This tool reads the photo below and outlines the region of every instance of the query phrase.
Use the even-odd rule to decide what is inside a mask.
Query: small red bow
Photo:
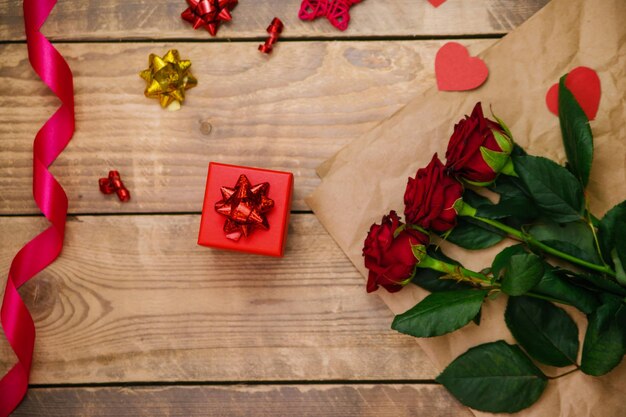
[[[266,182],[252,186],[246,175],[241,174],[234,188],[224,186],[220,189],[223,199],[219,201],[215,204],[215,209],[218,213],[227,217],[224,227],[224,231],[227,238],[232,240],[237,241],[243,236],[248,236],[255,228],[269,229],[269,224],[265,214],[274,207],[274,201],[267,197],[270,184]]]
[[[120,201],[125,202],[130,201],[130,193],[126,188],[121,180],[120,175],[118,171],[113,170],[109,172],[108,177],[99,179],[99,183],[100,191],[105,194],[109,194],[116,193]]]
[[[351,6],[362,1],[363,0],[303,0],[301,6],[298,17],[302,20],[313,20],[318,17],[322,16],[326,16],[330,23],[338,29],[343,31],[347,29],[350,19],[349,11]]]
[[[271,53],[273,49],[273,45],[278,41],[279,36],[283,30],[284,26],[282,22],[278,17],[274,17],[270,25],[268,26],[267,31],[269,34],[269,36],[265,43],[259,46],[259,51],[267,54]]]
[[[194,29],[201,27],[205,27],[213,37],[215,36],[221,22],[232,20],[231,10],[237,5],[238,0],[187,0],[189,7],[181,13],[181,17],[192,24]]]

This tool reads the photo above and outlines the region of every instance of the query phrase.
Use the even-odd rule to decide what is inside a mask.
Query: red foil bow
[[[303,0],[301,4],[300,10],[298,15],[301,20],[312,20],[325,15],[332,25],[338,29],[343,31],[347,29],[350,19],[350,15],[349,11],[351,6],[362,1],[363,0]]]
[[[215,210],[220,214],[227,218],[223,229],[227,238],[232,240],[237,241],[243,236],[247,236],[257,228],[269,229],[269,224],[265,214],[274,207],[274,201],[267,197],[269,190],[270,184],[266,182],[252,186],[246,175],[241,174],[234,188],[222,186],[220,190],[223,198],[215,204]]]
[[[221,22],[232,20],[231,10],[237,5],[238,0],[187,0],[189,7],[181,13],[181,17],[192,24],[194,29],[201,27],[205,27],[212,36],[216,36],[217,31]]]
[[[130,193],[126,188],[121,180],[120,175],[118,171],[113,170],[109,172],[108,177],[102,178],[99,179],[99,187],[101,192],[105,194],[109,194],[116,193],[120,201],[125,202],[130,201]]]
[[[265,43],[259,46],[259,51],[267,54],[271,53],[273,49],[273,45],[277,42],[282,31],[284,27],[283,23],[278,17],[274,17],[270,25],[268,26],[267,31],[269,34],[269,36]]]

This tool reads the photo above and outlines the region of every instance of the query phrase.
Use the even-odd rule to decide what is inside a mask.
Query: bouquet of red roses
[[[528,154],[514,142],[512,134],[503,121],[494,116],[495,121],[484,117],[480,102],[470,115],[457,124],[448,145],[445,165],[435,154],[427,167],[418,170],[415,178],[409,178],[404,197],[405,224],[393,210],[369,230],[362,253],[369,272],[367,291],[372,292],[380,286],[394,293],[412,281],[432,293],[410,310],[395,317],[391,328],[414,337],[433,337],[452,332],[472,322],[479,326],[482,304],[504,294],[508,296],[504,320],[518,345],[499,341],[475,346],[455,359],[436,379],[464,404],[479,410],[493,412],[515,412],[530,406],[541,396],[549,380],[580,371],[593,376],[602,376],[618,365],[626,352],[626,240],[626,201],[619,204],[599,219],[590,212],[585,193],[593,157],[593,137],[587,116],[564,83],[564,76],[559,84],[559,116],[567,164],[562,166],[549,159]],[[444,254],[438,245],[444,240],[468,249],[477,250],[493,246],[508,237],[519,243],[505,248],[481,271],[469,270]],[[573,306],[586,315],[588,324],[579,361],[578,327],[568,313],[558,305]],[[547,376],[534,363],[572,368],[557,376]]]

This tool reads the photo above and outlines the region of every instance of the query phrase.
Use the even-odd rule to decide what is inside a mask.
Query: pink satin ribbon
[[[73,81],[71,70],[63,58],[45,37],[41,34],[40,29],[58,0],[24,0],[24,17],[29,59],[33,68],[44,82],[61,99],[62,105],[37,133],[34,141],[33,164],[33,196],[41,211],[51,223],[49,227],[25,245],[14,258],[9,271],[7,284],[0,313],[0,318],[5,335],[19,361],[0,379],[0,417],[8,416],[20,403],[27,391],[35,338],[35,329],[33,321],[23,301],[19,295],[18,289],[57,258],[62,248],[63,244],[68,201],[64,190],[48,170],[48,168],[70,141],[74,131],[74,104]]]

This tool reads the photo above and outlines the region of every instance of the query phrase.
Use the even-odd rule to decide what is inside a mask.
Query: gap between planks
[[[39,389],[58,388],[113,388],[136,387],[147,387],[208,386],[261,386],[270,385],[274,386],[295,385],[323,385],[321,386],[333,385],[440,385],[433,379],[390,379],[380,380],[373,379],[363,380],[342,380],[336,379],[314,380],[245,380],[219,381],[150,381],[107,382],[97,383],[62,383],[40,384],[29,384],[29,388]]]
[[[355,36],[333,37],[310,37],[304,38],[284,37],[280,37],[279,42],[283,43],[332,42],[401,42],[410,41],[465,40],[488,39],[499,39],[505,36],[506,32],[500,33],[478,34],[442,35],[387,36]],[[151,44],[158,43],[225,43],[229,44],[236,43],[254,43],[263,42],[267,39],[267,35],[262,37],[242,38],[218,38],[214,39],[174,38],[147,38],[125,39],[114,40],[108,39],[96,39],[82,40],[62,39],[53,41],[54,45],[63,44],[100,44],[147,43]],[[26,44],[26,40],[0,40],[0,45]]]

